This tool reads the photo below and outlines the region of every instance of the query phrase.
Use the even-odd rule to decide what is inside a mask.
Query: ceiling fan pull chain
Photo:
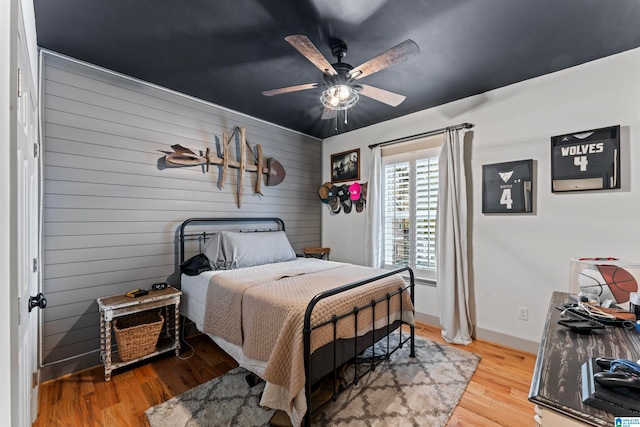
[[[344,110],[344,121],[345,125],[348,124],[347,117],[347,111],[349,110]]]

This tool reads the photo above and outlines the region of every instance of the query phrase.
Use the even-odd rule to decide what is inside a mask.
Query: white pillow
[[[233,269],[294,260],[296,255],[284,231],[268,232],[233,232],[223,231],[217,234],[220,234],[220,251],[218,258],[224,258],[224,268]]]

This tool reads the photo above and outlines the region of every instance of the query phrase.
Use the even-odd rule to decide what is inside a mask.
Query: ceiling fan
[[[354,106],[357,102],[360,95],[370,98],[394,107],[403,102],[406,97],[399,94],[365,84],[356,83],[357,80],[396,64],[402,63],[419,54],[420,50],[417,44],[409,39],[395,46],[355,68],[349,64],[342,62],[347,52],[347,44],[340,40],[336,40],[331,43],[332,54],[338,61],[331,65],[311,41],[304,35],[289,35],[284,39],[319,69],[324,73],[323,82],[317,82],[297,85],[263,91],[262,95],[271,96],[317,88],[324,88],[320,99],[324,107],[322,118],[326,119],[336,117],[336,111],[345,110],[345,124],[346,122],[346,110]]]

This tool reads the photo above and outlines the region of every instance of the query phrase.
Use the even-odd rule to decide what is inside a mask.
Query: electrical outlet
[[[526,307],[519,306],[518,308],[517,306],[518,312],[518,319],[527,321],[528,319],[528,308]]]

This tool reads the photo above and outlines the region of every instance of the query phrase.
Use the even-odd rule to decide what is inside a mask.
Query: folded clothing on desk
[[[611,315],[615,316],[615,318],[619,320],[635,322],[637,320],[635,314],[621,309],[611,308],[599,307],[599,310]]]
[[[589,319],[593,319],[610,325],[622,325],[623,321],[636,323],[636,315],[620,308],[594,306],[589,304],[579,303],[577,304],[569,304],[565,305],[567,311],[578,316]]]

